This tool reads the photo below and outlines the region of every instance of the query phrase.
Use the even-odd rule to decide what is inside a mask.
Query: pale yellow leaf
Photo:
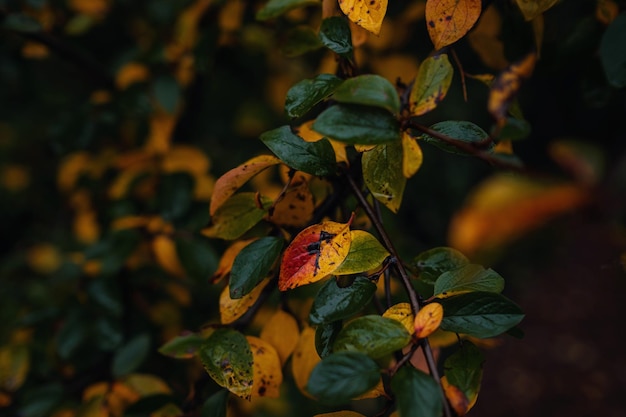
[[[414,315],[412,311],[411,307],[409,303],[399,303],[392,306],[383,313],[383,317],[393,319],[401,323],[407,330],[409,334],[413,334],[414,330]]]
[[[293,316],[280,309],[278,309],[265,324],[261,330],[260,337],[272,345],[278,353],[282,364],[284,365],[298,343],[299,337],[299,330],[297,322]]]
[[[225,287],[220,295],[219,306],[221,322],[223,324],[229,324],[235,321],[242,316],[255,304],[263,290],[267,285],[270,282],[269,279],[265,279],[258,284],[251,292],[239,299],[231,299],[230,294],[229,286]]]

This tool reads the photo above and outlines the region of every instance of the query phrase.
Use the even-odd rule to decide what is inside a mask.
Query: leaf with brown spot
[[[272,223],[284,226],[303,227],[310,221],[313,216],[315,206],[314,199],[309,187],[308,183],[303,175],[300,175],[300,180],[294,180],[291,185],[276,203],[268,219]]]
[[[308,227],[298,234],[284,252],[280,269],[278,285],[280,290],[284,291],[321,280],[330,274],[342,263],[349,253],[351,242],[351,235],[349,227],[352,219],[346,224],[329,221]]]
[[[415,317],[414,325],[415,337],[418,338],[426,338],[438,328],[443,318],[443,307],[438,303],[433,302],[426,305],[421,308]]]
[[[414,315],[411,308],[410,303],[399,303],[392,306],[384,312],[382,316],[388,318],[395,320],[401,323],[406,329],[409,334],[412,334],[414,330]]]
[[[448,58],[447,54],[439,54],[428,58],[422,62],[412,88],[409,101],[412,115],[419,116],[424,114],[436,108],[439,103],[445,98],[451,84],[454,72],[451,64]]]
[[[224,287],[219,300],[220,319],[222,324],[229,324],[235,321],[246,313],[257,301],[264,288],[268,285],[270,279],[265,279],[258,284],[251,292],[239,299],[232,299],[230,296],[230,290],[229,286]]]
[[[343,13],[353,22],[365,29],[376,35],[378,35],[387,10],[388,0],[339,0],[339,5]]]
[[[273,346],[260,338],[252,336],[245,336],[248,342],[253,356],[253,374],[252,397],[261,397],[278,398],[280,395],[280,386],[283,379],[281,362],[277,353]]]
[[[438,50],[455,42],[463,37],[473,26],[480,16],[482,8],[480,0],[427,0],[425,14],[428,32],[436,50]]]

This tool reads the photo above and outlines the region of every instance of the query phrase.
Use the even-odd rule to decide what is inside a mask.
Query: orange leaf
[[[481,0],[427,0],[425,14],[428,32],[436,50],[440,49],[455,42],[463,37],[473,26],[479,18],[481,11]]]
[[[269,219],[269,221],[279,225],[286,226],[303,227],[309,222],[313,215],[315,206],[314,199],[307,182],[305,176],[300,176],[301,180],[292,182],[291,186],[276,203]]]
[[[385,16],[388,3],[388,0],[339,0],[339,5],[343,13],[353,22],[376,35],[378,35]]]
[[[157,262],[165,271],[174,276],[180,278],[186,277],[186,272],[179,259],[175,243],[170,236],[163,235],[156,235],[152,241],[152,249]]]
[[[438,328],[443,318],[443,307],[438,303],[430,303],[421,308],[417,314],[414,322],[415,338],[426,338]]]
[[[469,401],[466,395],[459,388],[455,386],[450,384],[445,376],[441,378],[441,382],[446,398],[449,400],[450,404],[455,411],[458,416],[464,416],[469,409]]]
[[[348,255],[351,244],[351,235],[349,227],[354,216],[345,224],[328,221],[308,227],[297,235],[286,250],[283,256],[280,269],[278,288],[283,291],[318,281],[330,274],[341,264]]]
[[[269,167],[280,163],[279,159],[270,155],[260,155],[249,160],[243,164],[227,172],[218,179],[215,184],[209,210],[211,215],[214,215],[217,209],[237,191],[242,186],[249,180],[260,172]]]

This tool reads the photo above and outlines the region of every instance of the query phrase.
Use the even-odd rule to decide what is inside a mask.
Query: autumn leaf
[[[281,362],[279,358],[278,354],[272,345],[262,339],[252,336],[246,336],[253,358],[253,374],[252,397],[261,397],[278,398],[280,395],[280,387],[283,378]]]
[[[266,322],[261,331],[260,336],[261,338],[272,345],[276,350],[279,356],[281,363],[285,364],[288,358],[294,350],[299,341],[299,330],[297,321],[293,316],[282,310],[278,309]]]
[[[422,164],[423,156],[421,148],[415,139],[411,137],[408,133],[404,132],[402,135],[402,172],[405,178],[411,178],[418,171]]]
[[[246,240],[242,240],[236,241],[226,248],[222,255],[217,268],[213,275],[210,279],[210,283],[217,283],[223,278],[230,273],[235,259],[241,250],[256,239],[248,239]]]
[[[425,13],[428,32],[436,50],[438,50],[455,42],[463,37],[473,26],[479,18],[481,11],[481,0],[427,0]]]
[[[219,305],[221,324],[230,324],[242,316],[255,304],[264,288],[269,284],[270,280],[266,279],[258,284],[251,292],[241,298],[233,299],[230,296],[230,290],[229,286],[225,286],[220,296]]]
[[[454,72],[451,64],[448,58],[447,54],[440,54],[428,58],[422,62],[412,88],[409,101],[410,103],[411,114],[418,116],[422,115],[436,108],[439,103],[445,98],[451,84]]]
[[[353,22],[374,34],[378,35],[387,10],[388,0],[339,0],[339,5],[343,13]]]
[[[429,303],[421,308],[415,317],[414,325],[415,337],[419,339],[427,337],[438,328],[442,320],[444,312],[440,303]]]
[[[361,230],[353,230],[351,233],[351,245],[350,250],[346,258],[343,262],[333,273],[336,275],[348,275],[368,271],[380,266],[385,259],[389,256],[388,252],[376,238],[368,232]]]
[[[309,188],[309,184],[302,174],[299,181],[294,181],[281,197],[275,204],[267,219],[272,223],[284,226],[301,227],[305,226],[313,216],[315,207],[314,197]]]
[[[410,335],[414,332],[414,323],[415,317],[411,308],[410,303],[399,303],[392,306],[385,311],[382,316],[388,318],[395,320],[401,323],[405,328]]]
[[[308,397],[312,398],[310,394],[305,389],[312,371],[321,359],[318,354],[315,347],[315,329],[309,327],[305,327],[302,332],[293,354],[291,364],[291,369],[295,384],[302,393]]]
[[[533,20],[533,19],[552,7],[559,1],[557,0],[515,0],[519,8],[527,21]]]
[[[349,253],[351,242],[351,234],[349,228],[352,218],[346,224],[329,221],[308,227],[298,234],[284,252],[280,269],[278,288],[283,291],[318,281],[330,274],[342,263]]]
[[[377,147],[364,153],[362,157],[362,166],[363,178],[368,188],[374,197],[393,212],[397,213],[401,204],[406,183],[406,179],[402,171],[402,144],[399,140],[391,143],[378,145]]]

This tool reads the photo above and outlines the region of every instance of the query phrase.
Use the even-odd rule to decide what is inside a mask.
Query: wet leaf
[[[405,178],[411,178],[418,171],[422,164],[423,156],[421,148],[415,139],[411,137],[407,132],[403,132],[402,137],[402,172]]]
[[[447,397],[449,392],[455,391],[446,387],[454,387],[461,391],[466,400],[464,410],[457,410],[458,415],[464,415],[473,405],[477,399],[481,384],[483,371],[484,356],[481,352],[475,345],[468,341],[464,341],[459,349],[447,358],[444,364],[444,376],[446,380],[444,387]]]
[[[206,370],[214,381],[219,385],[227,389],[234,394],[245,399],[250,399],[252,394],[253,382],[253,356],[248,342],[243,334],[231,329],[218,329],[208,338],[203,346],[199,351],[199,357]]]
[[[347,79],[334,90],[333,99],[342,103],[358,104],[379,107],[387,110],[393,114],[399,113],[400,109],[400,101],[396,89],[388,80],[378,75],[372,74],[366,74]]]
[[[626,86],[626,53],[623,47],[626,41],[626,14],[622,13],[613,20],[604,33],[601,40],[599,49],[601,62],[608,81],[613,87],[618,88]]]
[[[472,264],[468,264],[458,268],[442,273],[436,281],[434,287],[434,294],[439,297],[443,296],[447,297],[456,293],[466,291],[481,291],[499,293],[504,289],[504,279],[496,272],[491,269],[485,269],[480,265]]]
[[[438,417],[442,415],[443,401],[438,384],[431,376],[410,366],[402,366],[395,375],[391,378],[391,387],[396,398],[398,411],[400,416]]]
[[[442,306],[438,303],[434,302],[425,305],[421,308],[415,317],[414,326],[415,338],[426,338],[436,330],[438,329],[443,317],[444,313]]]
[[[362,164],[363,178],[366,185],[374,197],[393,212],[397,213],[402,202],[404,190],[406,185],[406,178],[403,174],[402,169],[402,162],[403,158],[402,149],[402,144],[399,140],[393,143],[377,145],[374,149],[363,153],[362,160]]]
[[[291,371],[296,385],[303,394],[310,396],[310,394],[305,389],[312,371],[320,360],[315,347],[315,330],[310,327],[306,327],[301,333],[300,338],[292,356],[292,360]]]
[[[420,271],[419,279],[429,284],[434,284],[440,275],[444,273],[461,267],[468,264],[469,260],[459,251],[453,248],[447,247],[436,247],[421,253],[412,261]]]
[[[307,384],[307,391],[323,403],[331,405],[336,405],[349,402],[353,398],[365,393],[377,385],[380,378],[380,369],[376,362],[364,354],[357,352],[336,352],[321,360],[313,370]]]
[[[518,6],[524,16],[524,18],[528,21],[532,20],[556,4],[559,0],[515,0]]]
[[[395,320],[375,315],[367,315],[356,319],[346,324],[336,338],[334,346],[334,352],[345,351],[354,351],[363,353],[375,359],[383,357],[407,345],[410,340],[410,335],[402,324]]]
[[[353,22],[372,33],[378,36],[387,10],[388,0],[339,0],[339,5],[343,13]]]
[[[292,168],[314,175],[321,176],[334,175],[336,168],[334,151],[330,143],[325,139],[315,142],[307,142],[292,132],[290,126],[282,126],[282,127],[263,133],[260,138],[269,149],[273,152],[286,164]]]
[[[262,196],[258,199],[257,194],[250,192],[236,194],[219,207],[212,219],[212,223],[210,227],[203,229],[202,233],[208,237],[213,238],[220,238],[226,240],[234,240],[240,237],[263,219],[267,212],[267,208],[271,205],[271,200]],[[259,207],[259,202],[262,207]]]
[[[283,380],[282,367],[278,354],[272,345],[262,339],[252,336],[246,336],[253,358],[253,378],[252,397],[261,397],[278,398],[280,395],[280,386]]]
[[[380,266],[389,255],[389,253],[375,237],[366,231],[360,230],[353,230],[351,233],[351,242],[350,251],[345,259],[333,273],[336,275],[346,275],[359,273],[371,270]]]
[[[449,137],[466,142],[475,144],[483,142],[488,138],[488,134],[481,128],[473,123],[468,121],[459,121],[451,120],[437,123],[429,127],[432,129]],[[445,151],[456,154],[467,155],[464,151],[455,146],[449,144],[427,134],[423,134],[421,139]],[[491,151],[494,145],[492,143],[484,150]]]
[[[344,19],[338,16],[333,16],[323,20],[320,28],[319,37],[322,43],[329,49],[337,54],[346,58],[351,59],[353,51],[352,41],[352,37],[349,25]]]
[[[409,334],[412,334],[414,331],[414,325],[415,317],[413,313],[412,309],[409,303],[399,303],[392,306],[383,313],[382,317],[392,319],[397,321],[403,325]]]
[[[164,344],[158,349],[159,353],[168,356],[179,359],[186,359],[194,357],[199,349],[205,341],[206,338],[194,333],[174,337],[174,338]]]
[[[382,109],[366,106],[343,104],[338,104],[330,107],[320,114],[312,126],[314,130],[333,139],[350,144],[376,144],[400,140],[400,129],[396,118],[387,111]]]
[[[314,107],[318,103],[328,97],[342,84],[343,80],[332,74],[318,74],[315,78],[302,80],[291,87],[287,93],[285,105],[285,110],[288,116],[292,118],[301,117]]]
[[[437,300],[444,307],[444,317],[441,324],[441,329],[448,331],[465,334],[479,338],[487,338],[500,335],[516,325],[523,319],[524,315],[520,307],[507,298],[497,293],[485,292],[471,292]]]
[[[270,0],[256,13],[256,19],[262,21],[272,19],[282,15],[293,9],[301,7],[315,5],[320,5],[319,0]]]
[[[233,195],[240,188],[253,177],[270,166],[276,165],[282,162],[277,158],[270,155],[259,155],[232,169],[217,179],[214,188],[210,203],[210,214],[213,216],[218,208]]]
[[[315,333],[315,345],[318,355],[322,358],[329,356],[333,350],[333,345],[336,337],[342,328],[342,321],[337,321],[324,324],[317,325]]]
[[[237,299],[243,297],[252,291],[268,274],[270,270],[280,255],[284,242],[282,238],[268,236],[256,240],[243,248],[235,258],[231,271],[229,285],[231,299]]]
[[[366,278],[357,276],[352,285],[344,288],[339,287],[335,279],[329,280],[319,291],[315,297],[310,313],[309,318],[310,323],[315,324],[323,324],[332,322],[350,317],[364,308],[366,304],[370,301],[376,290],[376,285]]]
[[[318,281],[329,275],[344,261],[349,252],[351,244],[351,234],[349,228],[350,223],[345,224],[329,221],[314,225],[305,229],[296,236],[284,252],[280,268],[278,287],[282,291]]]
[[[421,63],[415,80],[412,88],[409,100],[411,114],[415,116],[420,116],[436,108],[440,102],[444,99],[448,91],[452,81],[454,71],[447,54],[441,54],[429,57]]]
[[[295,349],[299,339],[299,328],[296,319],[290,314],[280,309],[278,309],[264,325],[259,336],[275,348],[279,356],[281,363],[284,364]]]
[[[482,8],[480,0],[427,0],[425,14],[428,32],[436,50],[438,50],[455,42],[463,37],[473,26],[480,16]]]
[[[221,324],[230,324],[242,316],[255,304],[263,290],[270,281],[268,280],[263,280],[253,290],[243,297],[236,299],[231,299],[230,294],[229,286],[225,287],[220,296],[219,305]]]

